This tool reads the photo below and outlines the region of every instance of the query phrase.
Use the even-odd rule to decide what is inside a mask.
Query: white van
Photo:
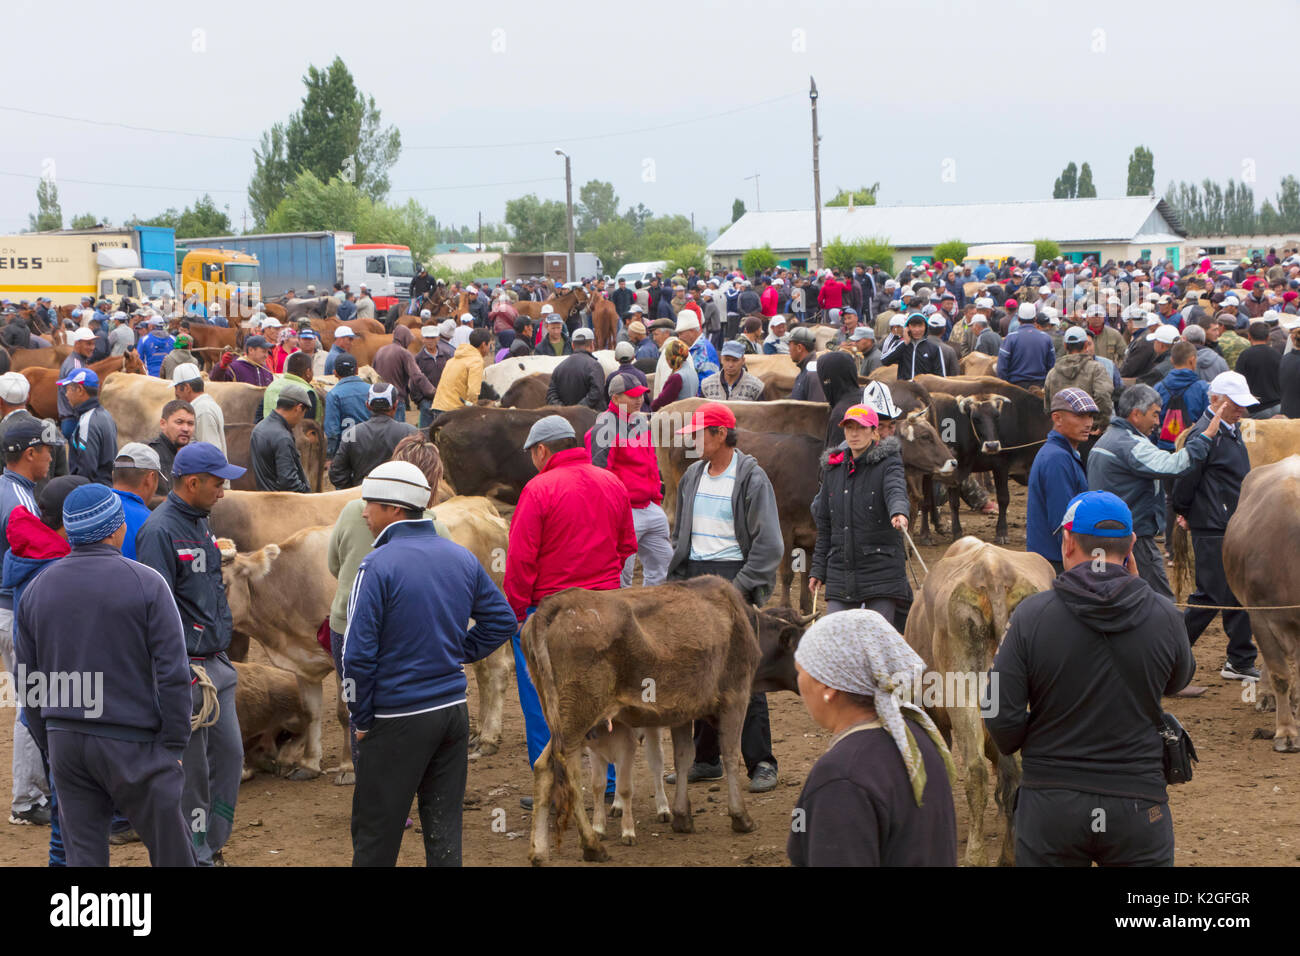
[[[612,284],[615,288],[619,279],[625,279],[629,288],[634,288],[635,281],[641,281],[645,286],[655,276],[656,272],[664,270],[668,264],[666,260],[630,263],[622,267],[615,276]]]

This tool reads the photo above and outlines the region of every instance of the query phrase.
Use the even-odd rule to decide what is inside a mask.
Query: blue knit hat
[[[63,508],[64,524],[69,542],[74,546],[99,542],[113,534],[125,521],[124,509],[120,498],[109,488],[101,484],[93,483],[76,488],[65,499]]]

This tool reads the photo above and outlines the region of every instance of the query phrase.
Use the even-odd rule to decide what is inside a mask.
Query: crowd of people
[[[361,381],[351,328],[339,325],[326,352],[316,331],[252,311],[240,352],[226,351],[204,379],[182,322],[148,305],[129,314],[89,300],[64,321],[71,351],[59,370],[58,423],[28,414],[28,378],[0,373],[0,555],[0,648],[10,672],[113,672],[101,717],[58,705],[24,707],[16,724],[10,823],[52,825],[51,863],[105,865],[110,841],[142,838],[155,865],[220,864],[236,810],[242,753],[229,648],[233,628],[208,512],[245,469],[230,463],[222,414],[204,382],[238,381],[266,389],[249,440],[249,464],[258,490],[311,493],[293,431],[308,417],[321,423],[333,487],[362,489],[333,526],[328,563],[339,582],[328,625],[339,679],[348,683],[356,778],[351,832],[356,865],[395,864],[414,795],[429,865],[459,865],[469,728],[463,665],[512,642],[530,766],[550,736],[521,646],[522,626],[545,598],[569,587],[604,590],[640,586],[719,574],[755,607],[769,600],[785,550],[772,481],[755,459],[740,450],[733,401],[763,401],[765,383],[745,369],[747,356],[787,355],[798,371],[790,397],[834,407],[812,510],[818,533],[807,579],[830,613],[806,633],[797,655],[800,691],[814,720],[836,734],[798,799],[809,825],[789,838],[794,863],[955,863],[950,754],[928,717],[893,696],[900,677],[923,666],[901,637],[913,598],[905,563],[909,505],[891,389],[865,376],[895,366],[899,379],[957,375],[972,354],[1000,379],[1039,392],[1053,424],[1029,474],[1027,548],[1052,564],[1058,585],[1018,610],[994,668],[1003,676],[1003,716],[988,726],[1003,752],[1025,751],[1026,778],[1016,832],[1023,862],[1171,862],[1173,845],[1158,748],[1141,701],[1104,702],[1052,683],[1052,666],[1068,667],[1092,634],[1133,634],[1155,702],[1191,679],[1190,648],[1220,608],[1237,605],[1222,575],[1221,540],[1249,466],[1238,427],[1242,417],[1300,416],[1300,254],[1218,274],[1207,257],[1181,270],[1165,262],[908,264],[895,277],[863,264],[847,272],[687,270],[641,282],[589,280],[570,290],[530,281],[447,289],[472,303],[464,313],[438,320],[422,309],[417,353],[405,324],[372,358],[378,382]],[[560,414],[541,417],[522,446],[536,470],[512,514],[502,590],[429,510],[443,475],[437,447],[421,432],[448,411],[477,403],[489,364],[528,353],[563,357],[551,374],[547,404],[597,410],[597,427],[582,435]],[[174,390],[153,441],[118,446],[114,419],[100,404],[95,359],[131,350]],[[707,398],[678,433],[701,453],[680,478],[671,532],[648,415],[675,401]],[[1096,796],[1163,807],[1162,826],[1139,835],[1131,825],[1083,846],[1065,821]],[[752,696],[740,741],[751,792],[769,792],[780,779],[764,694]],[[1196,544],[1196,590],[1184,615],[1173,609],[1162,547],[1176,522]],[[1103,712],[1113,740],[1040,730],[1023,719],[1041,681],[1063,727]],[[1258,680],[1247,614],[1228,610],[1226,680]],[[25,348],[61,322],[46,300],[7,316],[0,340]],[[618,310],[614,372],[607,374],[595,356],[594,303],[602,296]],[[716,729],[699,720],[688,783],[723,776]],[[95,614],[73,628],[53,606],[73,588],[90,588]],[[1099,745],[1127,766],[1132,782],[1107,790],[1093,772]],[[335,291],[362,318],[375,316],[364,289]],[[1063,632],[1071,636],[1045,664],[1038,647]],[[520,300],[543,302],[536,321],[514,308]],[[564,315],[550,303],[581,289]],[[419,295],[438,286],[421,270]]]

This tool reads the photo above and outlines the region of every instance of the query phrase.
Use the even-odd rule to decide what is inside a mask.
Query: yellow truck
[[[220,302],[223,316],[246,316],[252,313],[252,304],[261,300],[260,265],[257,257],[237,250],[210,248],[198,248],[185,251],[179,269],[186,314],[206,316],[213,302]]]
[[[56,305],[77,304],[82,296],[107,299],[117,305],[124,296],[136,302],[174,296],[174,238],[172,230],[155,227],[129,227],[118,229],[63,231],[0,236],[0,298],[17,302],[47,295]]]

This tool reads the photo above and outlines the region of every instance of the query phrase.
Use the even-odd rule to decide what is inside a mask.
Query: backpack
[[[1172,393],[1160,423],[1159,440],[1176,444],[1178,437],[1187,429],[1185,396],[1186,388],[1176,393]]]

